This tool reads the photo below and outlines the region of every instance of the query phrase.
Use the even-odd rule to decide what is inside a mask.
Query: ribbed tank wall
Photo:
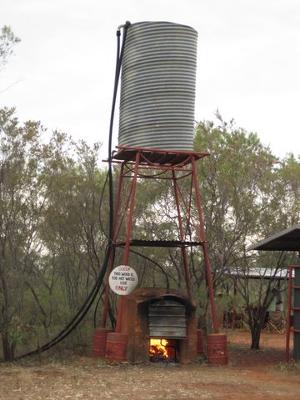
[[[197,32],[191,27],[168,22],[139,22],[131,25],[128,30],[123,59],[121,85],[119,139],[119,144],[136,147],[156,148],[166,150],[193,150],[194,112],[196,72]]]

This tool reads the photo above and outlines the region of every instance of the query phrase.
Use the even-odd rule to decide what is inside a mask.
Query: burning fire
[[[168,341],[165,339],[150,339],[150,357],[154,359],[168,359],[168,353],[167,349]]]

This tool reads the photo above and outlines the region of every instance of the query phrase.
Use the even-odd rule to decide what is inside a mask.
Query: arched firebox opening
[[[176,298],[167,296],[165,296],[158,300],[154,300],[149,303],[148,310],[149,347],[149,355],[150,361],[156,362],[159,361],[178,362],[180,355],[180,345],[179,341],[187,338],[186,309],[185,305]]]
[[[186,295],[177,290],[171,290],[143,288],[137,290],[126,298],[126,302],[124,312],[124,327],[128,336],[128,361],[135,362],[143,362],[148,361],[159,362],[163,361],[172,362],[188,363],[197,358],[197,328],[195,312],[196,307]]]

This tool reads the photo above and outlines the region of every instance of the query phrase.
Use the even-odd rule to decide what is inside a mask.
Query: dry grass
[[[251,352],[245,345],[242,334],[230,336],[231,345],[230,364],[226,367],[210,367],[205,364],[197,363],[187,366],[167,364],[148,365],[109,364],[102,360],[88,357],[70,357],[59,359],[51,359],[45,354],[42,361],[30,360],[21,363],[9,364],[0,364],[0,400],[29,400],[99,399],[162,400],[173,399],[210,399],[227,400],[270,399],[275,400],[279,399],[300,398],[300,386],[299,371],[280,368],[278,357],[283,357],[284,353],[283,347],[269,347],[260,352]],[[271,356],[276,353],[275,361]],[[279,339],[274,336],[274,343]]]

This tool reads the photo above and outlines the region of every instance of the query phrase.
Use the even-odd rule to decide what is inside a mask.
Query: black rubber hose
[[[109,239],[112,243],[113,239],[114,213],[114,206],[113,183],[112,160],[112,146],[113,128],[115,109],[120,74],[125,45],[127,34],[128,27],[130,26],[130,22],[127,21],[124,26],[122,47],[120,52],[120,29],[117,30],[117,58],[115,76],[112,105],[111,111],[110,126],[109,130],[108,153],[108,162],[109,194],[110,209],[109,218]]]
[[[122,46],[120,51],[120,37],[121,33],[119,28],[117,31],[117,52],[116,61],[115,76],[112,102],[110,122],[109,132],[108,151],[108,172],[102,191],[99,205],[100,209],[99,213],[100,223],[101,228],[104,234],[108,239],[112,247],[112,256],[111,254],[112,264],[113,264],[115,256],[115,248],[113,245],[114,212],[113,170],[112,167],[112,155],[113,157],[112,147],[113,127],[115,110],[118,88],[120,74],[127,35],[127,31],[131,23],[127,21],[124,26]],[[109,231],[108,235],[104,232],[101,216],[101,207],[103,199],[104,191],[107,181],[108,178],[109,190],[109,202],[110,206],[109,215]],[[99,297],[95,307],[93,319],[94,323],[94,328],[96,325],[96,316],[101,297]]]
[[[116,64],[114,86],[112,104],[111,110],[110,125],[109,129],[108,152],[108,171],[109,193],[109,202],[110,206],[109,219],[109,239],[112,243],[113,239],[114,205],[113,183],[112,160],[112,146],[113,126],[116,100],[117,96],[118,83],[120,66],[120,29],[117,32],[117,51]]]
[[[104,194],[108,179],[108,174],[107,172],[105,179],[104,184],[103,184],[99,200],[99,221],[100,229],[103,233],[106,238],[107,240],[108,238],[108,236],[105,230],[102,219],[101,213],[103,202]]]
[[[113,190],[112,167],[112,144],[113,124],[115,107],[117,92],[119,78],[127,31],[130,23],[126,23],[124,27],[123,43],[121,53],[119,56],[120,50],[120,30],[117,31],[117,55],[115,79],[112,108],[110,125],[109,136],[108,153],[109,169],[108,174],[109,182],[110,204],[110,226],[109,237],[110,241],[106,249],[104,262],[102,268],[90,293],[79,310],[76,314],[63,330],[47,343],[37,349],[22,355],[14,359],[16,360],[46,351],[57,344],[70,334],[79,324],[88,312],[93,303],[102,284],[107,268],[111,253],[114,249],[112,242],[113,228]]]
[[[101,286],[107,268],[108,262],[110,255],[110,251],[111,247],[109,245],[106,251],[105,258],[103,263],[103,267],[100,272],[96,281],[89,295],[83,304],[80,309],[72,319],[63,330],[58,333],[54,338],[42,346],[32,351],[15,358],[17,360],[29,356],[40,353],[49,349],[60,342],[74,330],[85,316],[89,310]]]

